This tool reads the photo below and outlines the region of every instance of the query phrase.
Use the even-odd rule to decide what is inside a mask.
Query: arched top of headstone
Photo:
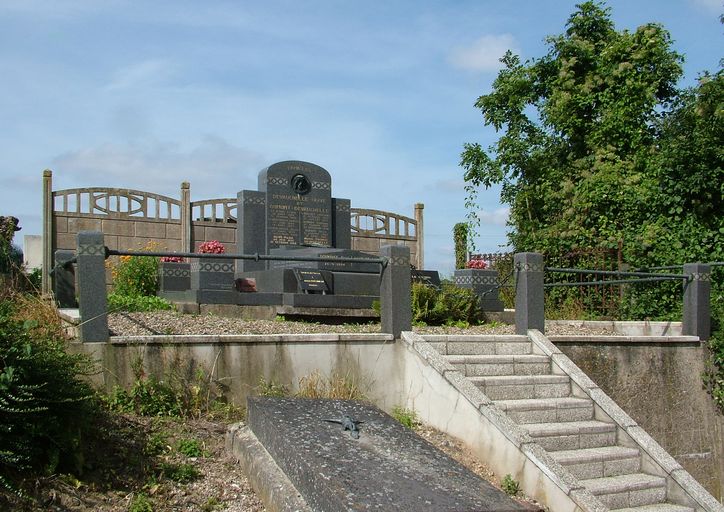
[[[329,172],[314,163],[291,160],[276,163],[260,171],[258,177],[258,190],[263,192],[274,190],[278,192],[286,191],[301,196],[307,195],[311,192],[322,192],[331,197],[331,178]]]

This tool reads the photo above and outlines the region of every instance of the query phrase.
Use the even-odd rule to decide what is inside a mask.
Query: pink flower
[[[163,256],[165,257],[161,257],[160,261],[163,262],[173,262],[180,263],[184,262],[184,258],[177,256]]]
[[[223,244],[216,240],[212,240],[200,244],[198,252],[206,254],[221,254],[225,253],[225,248]]]
[[[486,269],[488,266],[486,262],[484,260],[476,258],[473,258],[466,263],[466,268],[473,269]]]

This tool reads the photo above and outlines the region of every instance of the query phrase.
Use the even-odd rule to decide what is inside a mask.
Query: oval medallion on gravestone
[[[305,175],[301,174],[295,174],[291,179],[291,188],[295,193],[300,195],[304,195],[310,192],[312,187],[310,181]]]

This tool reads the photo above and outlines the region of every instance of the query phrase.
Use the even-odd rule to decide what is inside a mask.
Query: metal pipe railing
[[[331,257],[309,256],[295,256],[265,255],[257,253],[251,254],[216,254],[185,252],[167,252],[151,251],[147,252],[122,250],[105,249],[106,258],[109,256],[137,256],[160,257],[175,257],[209,259],[236,259],[260,261],[268,260],[273,261],[293,261],[316,262],[366,263],[379,264],[383,270],[387,265],[389,259],[382,257],[372,257],[368,258],[358,257]]]
[[[659,277],[663,279],[688,279],[690,276],[683,274],[665,274],[650,272],[640,272],[636,271],[632,272],[624,271],[612,271],[588,269],[565,268],[545,267],[545,271],[557,273],[587,274],[600,275],[630,276],[633,277]],[[610,284],[613,281],[606,281]]]

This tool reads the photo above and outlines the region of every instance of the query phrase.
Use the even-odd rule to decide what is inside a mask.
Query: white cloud
[[[113,74],[110,83],[105,86],[106,90],[113,91],[121,89],[126,89],[134,87],[147,87],[157,85],[167,81],[172,75],[174,71],[174,67],[168,61],[157,59],[149,59],[117,69]]]
[[[151,192],[176,196],[182,181],[190,181],[193,200],[199,199],[235,196],[238,191],[249,187],[255,183],[256,173],[268,164],[267,160],[261,155],[229,143],[221,137],[207,136],[196,147],[185,149],[174,143],[122,144],[105,144],[73,151],[57,156],[53,161],[53,168],[59,176],[72,179],[75,185],[84,187],[105,186],[140,189]]]
[[[720,0],[691,0],[694,4],[714,14],[721,14],[724,10],[724,3]]]
[[[503,34],[499,35],[487,35],[483,36],[467,46],[456,47],[451,52],[449,56],[449,62],[456,68],[473,71],[484,72],[494,72],[501,69],[502,65],[499,60],[505,53],[509,49],[516,53],[521,53],[517,50],[514,37],[510,34]]]
[[[481,225],[492,225],[505,226],[508,220],[510,212],[508,207],[501,207],[492,211],[484,210],[478,210],[477,215],[480,221]]]

